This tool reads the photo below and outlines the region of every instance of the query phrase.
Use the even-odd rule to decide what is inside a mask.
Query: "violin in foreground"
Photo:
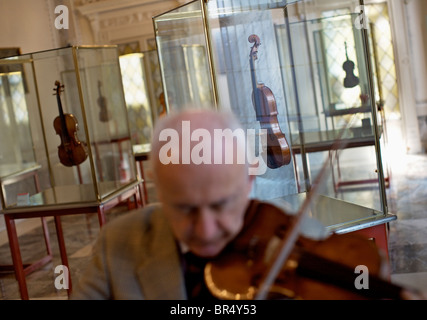
[[[312,240],[299,235],[293,245],[290,253],[275,274],[273,266],[282,253],[282,244],[288,241],[287,237],[293,226],[295,217],[287,215],[278,208],[270,204],[253,200],[248,210],[243,230],[218,258],[207,264],[205,270],[205,281],[209,290],[216,298],[231,300],[276,299],[334,300],[381,299],[393,299],[422,298],[418,293],[393,284],[382,277],[385,260],[373,241],[353,234],[332,235],[324,240]],[[271,285],[264,286],[273,273],[273,280]]]

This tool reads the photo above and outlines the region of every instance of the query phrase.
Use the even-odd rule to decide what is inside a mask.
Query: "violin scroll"
[[[251,43],[254,43],[254,46],[257,47],[261,44],[259,36],[255,34],[253,34],[248,37],[248,41]]]
[[[258,58],[258,48],[261,44],[260,39],[257,35],[253,34],[248,37],[248,41],[251,43],[255,43],[254,44],[251,49],[249,57],[250,57],[251,65],[252,67],[255,60],[256,61]]]
[[[251,57],[253,57],[255,61],[257,58],[257,50],[261,43],[259,36],[253,34],[248,37],[248,39],[249,43],[253,43],[254,44],[251,50],[250,58]]]

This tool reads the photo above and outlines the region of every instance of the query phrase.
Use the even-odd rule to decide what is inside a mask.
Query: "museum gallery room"
[[[0,300],[145,299],[150,300],[215,299],[230,300],[275,299],[334,300],[427,298],[427,78],[427,1],[419,0],[0,0],[0,193]],[[243,172],[237,164],[215,165],[215,170],[234,170],[211,178],[208,162],[222,151],[202,143],[221,115],[228,121],[235,120],[244,134],[245,158],[245,187],[235,188],[243,201],[233,209],[225,209],[239,178],[232,178]],[[178,135],[192,140],[193,151],[183,141],[156,133],[183,114],[192,119],[201,113],[201,131],[179,124]],[[190,289],[188,253],[194,253],[203,263],[197,275],[201,291]],[[214,253],[206,253],[209,231],[228,241]],[[182,163],[175,165],[174,151],[181,152]],[[160,218],[171,223],[151,227]],[[185,314],[188,309],[170,311]]]

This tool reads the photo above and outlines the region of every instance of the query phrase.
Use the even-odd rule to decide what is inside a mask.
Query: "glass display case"
[[[374,64],[371,63],[368,45],[368,30],[356,24],[359,14],[355,13],[302,21],[292,21],[286,26],[275,26],[282,68],[282,76],[285,81],[285,94],[287,101],[288,120],[293,150],[303,158],[301,168],[310,160],[320,156],[318,152],[329,151],[340,133],[339,129],[345,124],[349,129],[345,145],[337,161],[337,179],[334,183],[334,193],[341,189],[341,197],[345,199],[354,199],[356,193],[363,194],[363,187],[372,183],[379,185],[377,195],[371,201],[375,208],[382,211],[386,209],[383,181],[383,161],[381,157],[381,147],[386,139],[383,130],[384,117],[378,113],[383,111],[377,109],[376,92],[372,74]],[[306,179],[304,188],[310,189],[310,182]],[[340,170],[342,164],[351,168],[348,170]],[[365,203],[366,199],[360,197],[360,204]],[[299,41],[305,35],[306,41]]]
[[[206,28],[206,21],[203,14],[204,10],[204,5],[202,1],[193,1],[183,6],[154,18],[154,26],[156,34],[157,50],[159,54],[159,60],[167,107],[171,110],[185,108],[188,104],[197,105],[201,107],[207,106],[215,101],[215,95],[216,91],[213,87],[215,83],[212,78],[211,74],[209,47],[207,44],[209,40],[204,31]]]
[[[2,175],[2,205],[4,211],[38,206],[77,205],[83,203],[101,203],[128,188],[138,184],[121,78],[117,50],[116,46],[74,46],[0,59],[0,67],[10,70],[1,74],[0,99],[2,110],[1,125],[2,153],[0,159]],[[7,181],[14,181],[28,170],[35,170],[38,184],[25,180],[12,184]]]
[[[369,51],[368,26],[363,23],[362,1],[348,1],[342,6],[354,9],[350,14],[331,15],[329,7],[310,1],[278,1],[266,0],[254,2],[223,0],[195,0],[153,18],[163,83],[166,92],[174,92],[174,108],[181,109],[190,103],[203,106],[204,101],[218,108],[232,111],[240,120],[247,132],[255,133],[247,138],[254,140],[259,158],[265,159],[265,169],[256,176],[252,196],[264,200],[286,199],[291,203],[301,204],[312,189],[318,175],[326,163],[330,168],[330,174],[323,176],[321,194],[328,203],[327,215],[320,214],[316,217],[334,232],[348,232],[393,220],[395,216],[389,213],[387,207],[381,151],[381,121],[376,107],[372,65]],[[191,63],[197,51],[198,64]]]

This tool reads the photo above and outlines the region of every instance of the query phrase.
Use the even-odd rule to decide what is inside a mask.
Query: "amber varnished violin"
[[[61,163],[64,165],[69,167],[78,165],[85,161],[88,155],[86,145],[78,139],[77,135],[78,125],[77,119],[73,114],[65,113],[63,111],[60,95],[64,88],[64,85],[61,85],[59,81],[56,81],[54,90],[57,97],[57,101],[59,114],[54,120],[53,124],[56,132],[61,137],[61,143],[58,147],[58,155]]]
[[[323,240],[314,240],[298,234],[295,243],[291,243],[291,250],[270,283],[265,286],[272,273],[272,267],[283,252],[284,244],[289,244],[289,235],[294,231],[295,217],[285,214],[281,209],[268,203],[252,200],[247,210],[243,230],[224,250],[216,259],[208,263],[205,268],[205,281],[209,290],[216,298],[233,300],[272,299],[339,300],[374,299],[403,299],[404,288],[391,283],[382,276],[385,260],[373,241],[354,234],[333,234]]]
[[[347,88],[352,88],[358,85],[359,85],[360,81],[358,77],[354,74],[355,67],[355,63],[349,59],[348,54],[347,47],[347,43],[345,42],[346,61],[344,62],[343,67],[344,71],[346,72],[346,76],[344,80],[344,87]]]
[[[250,52],[250,60],[252,87],[253,87],[252,99],[258,122],[259,120],[261,129],[265,129],[267,132],[267,166],[272,169],[276,169],[281,167],[290,163],[291,157],[290,148],[285,136],[281,130],[278,120],[278,114],[276,102],[274,95],[270,88],[269,88],[262,83],[257,81],[254,63],[257,58],[258,48],[261,44],[259,36],[252,34],[248,39],[249,42],[254,44]]]

